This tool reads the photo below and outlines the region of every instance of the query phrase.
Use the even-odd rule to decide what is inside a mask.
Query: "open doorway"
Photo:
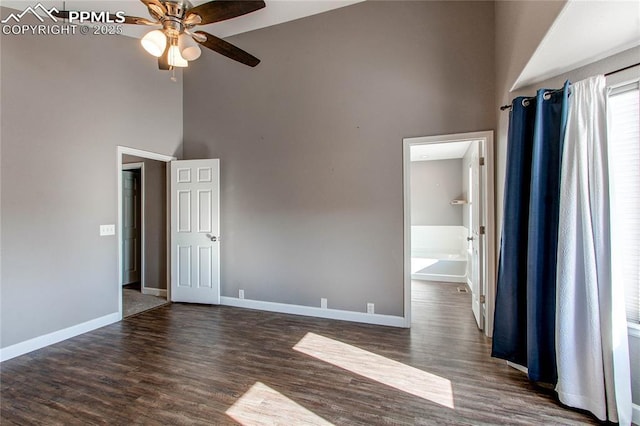
[[[405,319],[410,326],[412,295],[412,288],[418,294],[427,283],[444,284],[453,294],[465,293],[469,299],[469,310],[473,313],[477,326],[490,337],[492,332],[494,283],[494,238],[492,132],[473,133],[404,139],[405,278]]]
[[[154,153],[118,146],[118,225],[119,307],[121,318],[132,316],[168,303],[169,297],[168,219],[168,193],[167,184],[168,162],[175,158]]]
[[[122,280],[123,287],[138,285],[140,287],[143,281],[143,276],[142,272],[143,268],[142,254],[143,246],[142,242],[143,238],[142,224],[143,208],[142,198],[145,191],[142,186],[144,171],[144,162],[126,162],[122,168],[122,206],[123,210],[122,215],[123,219],[122,228],[123,239],[121,248],[123,261]]]

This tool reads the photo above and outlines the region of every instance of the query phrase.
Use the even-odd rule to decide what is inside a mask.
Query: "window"
[[[608,115],[609,139],[609,160],[611,196],[611,220],[613,229],[612,246],[612,254],[614,265],[614,279],[624,281],[627,318],[630,323],[640,324],[640,99],[639,82],[635,82],[612,88],[609,94]]]

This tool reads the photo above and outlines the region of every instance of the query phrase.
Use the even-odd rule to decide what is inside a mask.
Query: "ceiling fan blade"
[[[160,70],[170,70],[170,66],[168,62],[168,54],[170,46],[170,43],[167,43],[167,45],[164,52],[163,52],[162,56],[158,57],[158,66]]]
[[[161,14],[163,15],[167,13],[167,10],[165,6],[161,1],[157,0],[141,0],[141,2],[145,4],[149,9],[158,11],[158,10],[162,12]]]
[[[126,24],[147,25],[160,25],[160,22],[155,22],[148,19],[140,17],[124,16],[124,22],[122,22]],[[68,20],[70,16],[70,11],[66,10],[60,11],[53,11],[52,13],[55,17]]]
[[[250,13],[265,7],[265,2],[261,0],[256,1],[252,0],[215,0],[200,5],[188,10],[185,17],[185,21],[197,25],[203,25],[226,20]],[[198,23],[197,18],[193,15],[198,15],[201,19]]]
[[[249,66],[254,67],[260,63],[259,59],[237,47],[221,39],[203,31],[196,31],[195,34],[206,37],[204,41],[199,40],[200,37],[193,37],[200,44],[208,48],[229,58]]]
[[[150,20],[146,18],[129,16],[124,16],[125,20],[123,23],[126,24],[147,25],[161,25],[161,23],[156,21],[156,22]]]

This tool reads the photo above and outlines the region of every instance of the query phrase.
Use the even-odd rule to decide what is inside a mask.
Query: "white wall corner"
[[[73,326],[31,339],[0,349],[0,363],[16,357],[68,339],[111,324],[121,320],[118,312],[98,318]]]

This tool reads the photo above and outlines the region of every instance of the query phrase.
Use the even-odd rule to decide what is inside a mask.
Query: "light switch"
[[[115,224],[110,224],[106,225],[100,225],[100,236],[116,235],[115,234]]]

